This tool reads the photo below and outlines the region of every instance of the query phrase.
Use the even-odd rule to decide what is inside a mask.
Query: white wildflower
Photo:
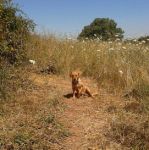
[[[72,38],[71,37],[67,37],[67,40],[72,40]]]
[[[97,50],[97,52],[100,52],[100,50]]]
[[[133,42],[137,42],[137,39],[134,39]]]
[[[96,36],[98,35],[94,34],[95,37],[98,37]]]
[[[99,37],[95,38],[98,40],[96,41],[100,41],[100,38]]]
[[[149,41],[149,39],[146,40]]]
[[[126,47],[123,46],[122,49],[126,50]]]
[[[119,70],[120,75],[122,76],[123,75],[123,71],[121,70]]]
[[[147,42],[143,40],[142,42],[143,44]]]
[[[82,43],[86,43],[85,42],[83,39]]]
[[[71,46],[72,50],[74,47],[72,44]]]
[[[110,44],[112,44],[112,41],[107,42]]]
[[[29,60],[30,63],[34,65],[36,62],[35,60]]]
[[[110,48],[109,51],[113,51],[114,49],[115,48]]]
[[[119,37],[118,39],[117,37],[116,41],[120,41]]]

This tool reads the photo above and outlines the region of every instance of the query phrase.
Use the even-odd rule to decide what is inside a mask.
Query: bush
[[[0,100],[1,98],[6,99],[6,95],[5,91],[7,91],[6,88],[7,82],[6,78],[7,80],[7,76],[8,74],[6,68],[5,68],[1,66],[0,67],[0,86],[1,84],[0,89]]]
[[[34,29],[35,25],[32,20],[28,19],[25,15],[12,1],[13,0],[0,0],[0,86],[0,99],[5,99],[9,96],[11,95],[11,96],[15,93],[17,88],[21,86],[22,78],[23,80],[22,74],[22,70],[21,68],[21,72],[19,68],[14,68],[13,64],[22,64],[27,58],[27,54],[26,45],[28,40],[29,40],[31,33]]]
[[[143,42],[149,44],[149,36],[143,36],[139,38],[138,41]]]
[[[4,58],[6,60],[10,63],[12,64],[25,60],[26,56],[26,52],[25,49],[26,45],[26,41],[28,40],[31,33],[34,29],[35,25],[32,20],[28,19],[22,11],[12,3],[12,0],[3,0],[1,1],[0,2],[0,42],[0,57]]]

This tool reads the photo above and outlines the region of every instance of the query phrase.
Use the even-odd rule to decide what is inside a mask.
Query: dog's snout
[[[75,78],[72,78],[73,83],[76,84],[78,83],[78,77],[73,77]]]
[[[71,73],[70,75],[72,79],[72,82],[75,84],[77,84],[79,79],[79,73],[75,72]]]
[[[73,78],[73,81],[78,81],[78,78]]]

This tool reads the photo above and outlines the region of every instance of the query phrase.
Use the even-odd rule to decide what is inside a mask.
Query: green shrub
[[[10,95],[12,96],[14,92],[17,88],[21,86],[22,75],[20,75],[20,69],[16,68],[13,68],[15,67],[10,65],[14,64],[12,65],[21,64],[27,60],[27,54],[26,45],[28,40],[29,40],[31,33],[34,29],[35,25],[32,20],[28,19],[24,13],[11,1],[13,0],[0,0],[0,99],[5,99]]]
[[[6,60],[10,63],[13,64],[17,62],[23,61],[26,57],[26,53],[25,46],[26,48],[26,43],[29,38],[31,31],[33,31],[35,25],[32,20],[28,19],[22,11],[16,6],[12,3],[12,0],[3,0],[1,1],[0,2],[0,42],[0,57],[4,58]]]

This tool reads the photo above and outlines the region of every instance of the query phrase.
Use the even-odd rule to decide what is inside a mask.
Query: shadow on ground
[[[63,96],[68,99],[69,99],[73,97],[73,94],[71,93],[69,93]]]

